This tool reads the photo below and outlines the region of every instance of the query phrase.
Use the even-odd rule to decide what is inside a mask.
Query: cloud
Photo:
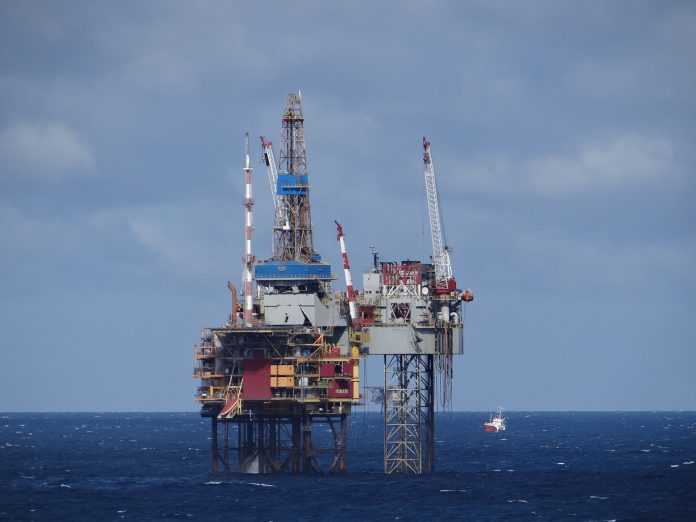
[[[43,122],[37,123],[19,122],[8,126],[0,132],[0,154],[6,163],[3,167],[0,176],[5,177],[21,175],[44,180],[57,179],[72,173],[89,170],[94,166],[94,160],[93,155],[87,147],[70,128],[59,122]]]
[[[455,169],[450,166],[445,168],[451,172],[459,172],[458,176],[442,179],[443,186],[456,190],[461,187],[482,193],[505,194],[525,193],[540,196],[561,196],[650,185],[662,181],[678,181],[680,177],[675,161],[675,150],[671,143],[663,138],[627,134],[601,141],[596,141],[583,144],[567,154],[552,154],[537,156],[519,162],[503,154],[495,154],[473,163],[462,162],[464,166]]]
[[[639,288],[651,289],[662,292],[672,290],[686,283],[693,284],[696,280],[696,272],[692,262],[696,246],[693,241],[685,240],[659,243],[655,242],[645,242],[629,244],[617,244],[607,241],[560,237],[535,231],[514,239],[519,255],[530,261],[530,266],[543,266],[546,277],[554,279],[553,288],[564,287],[568,288],[579,287],[592,290],[619,289],[633,291]]]
[[[179,266],[194,266],[194,262],[196,257],[194,252],[184,244],[179,242],[166,230],[162,223],[158,223],[148,219],[140,217],[128,217],[128,223],[131,230],[140,244],[149,250],[155,253],[168,263]]]
[[[642,291],[663,294],[681,293],[696,284],[696,240],[692,237],[661,237],[619,240],[605,235],[595,234],[583,237],[552,225],[542,227],[521,222],[514,217],[477,212],[473,214],[475,227],[480,232],[471,241],[477,246],[475,250],[461,254],[456,251],[455,263],[464,263],[465,269],[461,271],[455,266],[455,273],[478,273],[481,278],[512,291],[532,291],[561,296],[570,292],[587,297],[592,292],[602,295],[609,294],[628,296]]]
[[[527,179],[531,186],[539,192],[549,194],[559,194],[598,189],[602,189],[652,183],[668,177],[673,171],[674,150],[667,141],[657,138],[649,138],[629,135],[619,137],[606,143],[594,143],[583,146],[577,154],[568,158],[550,156],[532,161],[527,167]]]
[[[260,44],[255,41],[251,23],[246,23],[246,9],[225,5],[214,6],[203,4],[192,10],[190,5],[173,3],[165,9],[157,9],[156,16],[148,5],[128,13],[128,24],[107,24],[98,36],[99,44],[113,60],[111,71],[119,84],[135,88],[136,92],[179,93],[206,86],[227,74],[244,74],[246,84],[255,83],[258,74],[265,78],[274,66]],[[116,9],[121,16],[124,10]]]
[[[233,254],[235,244],[243,245],[243,229],[232,229],[226,209],[213,207],[204,212],[193,212],[191,208],[204,208],[204,201],[192,202],[191,206],[171,204],[147,205],[132,207],[108,207],[89,214],[67,216],[60,213],[43,214],[32,208],[22,208],[0,198],[0,271],[0,285],[19,289],[46,283],[61,285],[73,281],[89,282],[90,273],[112,284],[125,278],[148,278],[174,277],[182,280],[216,278],[238,278],[241,273],[241,258]]]
[[[45,241],[61,233],[58,225],[54,220],[50,223],[44,223],[28,216],[7,202],[0,200],[0,244],[5,252],[29,251],[34,252],[40,251],[45,245]]]
[[[89,218],[89,225],[103,236],[115,238],[125,235],[132,239],[140,247],[138,255],[140,262],[145,262],[142,253],[150,254],[150,261],[157,270],[168,270],[180,276],[205,278],[212,274],[223,274],[233,266],[231,278],[237,275],[233,256],[230,250],[230,244],[220,242],[219,238],[229,234],[229,218],[226,214],[227,209],[216,208],[203,212],[191,212],[194,207],[203,208],[203,202],[197,202],[190,205],[156,204],[133,207],[114,207],[101,210]],[[238,243],[242,244],[243,233],[240,229]],[[241,273],[241,259],[238,266]]]

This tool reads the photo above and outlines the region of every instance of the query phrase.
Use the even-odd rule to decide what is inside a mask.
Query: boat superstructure
[[[489,432],[497,432],[506,430],[506,419],[503,415],[502,407],[498,407],[498,408],[494,416],[492,413],[488,422],[484,423],[484,431]]]

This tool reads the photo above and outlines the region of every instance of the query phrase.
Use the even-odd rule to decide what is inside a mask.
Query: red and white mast
[[[344,273],[346,281],[349,309],[351,320],[354,326],[357,325],[357,309],[356,298],[353,286],[350,270],[342,227],[339,222],[335,220],[338,234],[337,238],[340,244],[341,251],[344,269]]]
[[[253,314],[252,274],[254,258],[251,247],[252,228],[252,210],[253,206],[252,191],[252,173],[253,169],[250,165],[249,146],[249,134],[245,133],[245,165],[244,169],[246,186],[244,203],[245,211],[245,247],[244,270],[243,278],[245,299],[244,316],[245,326],[252,326]]]

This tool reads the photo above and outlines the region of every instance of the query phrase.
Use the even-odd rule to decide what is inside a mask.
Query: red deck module
[[[242,398],[245,400],[270,400],[272,396],[271,391],[270,366],[272,362],[268,359],[263,358],[263,352],[256,351],[253,358],[245,359],[243,363],[243,377]]]

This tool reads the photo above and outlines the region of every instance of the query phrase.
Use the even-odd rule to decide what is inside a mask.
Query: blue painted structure
[[[277,194],[282,196],[297,195],[307,195],[309,187],[307,174],[278,174],[277,183]]]
[[[259,282],[274,280],[330,280],[334,278],[331,273],[331,265],[326,262],[306,262],[291,260],[278,261],[274,260],[255,263],[255,279]]]

